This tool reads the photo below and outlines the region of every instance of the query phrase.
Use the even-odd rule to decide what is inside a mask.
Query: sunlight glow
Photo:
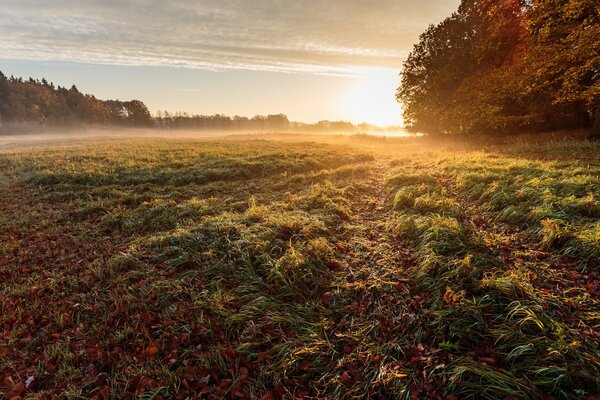
[[[396,101],[395,96],[395,92],[399,82],[398,71],[394,69],[380,68],[366,68],[357,71],[355,82],[343,96],[341,103],[342,111],[346,118],[354,123],[366,122],[372,124],[380,126],[403,125],[401,114],[401,107]]]

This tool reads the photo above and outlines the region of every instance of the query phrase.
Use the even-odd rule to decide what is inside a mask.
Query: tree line
[[[283,114],[270,115],[264,116],[260,115],[250,118],[242,116],[236,116],[232,117],[220,114],[210,115],[193,115],[183,112],[171,113],[158,111],[156,115],[155,120],[157,127],[165,129],[223,130],[289,130],[291,123],[287,116]]]
[[[185,112],[170,113],[167,111],[158,111],[154,119],[156,127],[163,129],[213,130],[236,130],[259,131],[277,131],[284,132],[291,131],[314,132],[332,132],[375,131],[383,129],[366,123],[355,125],[347,121],[331,121],[325,120],[312,124],[292,121],[284,114],[262,115],[257,115],[251,118],[237,115],[232,117],[223,114],[207,115],[191,115]]]
[[[81,93],[74,84],[70,89],[52,84],[44,79],[40,80],[30,79],[26,80],[12,76],[8,79],[0,70],[0,123],[34,123],[43,125],[60,126],[113,125],[142,127],[153,125],[152,116],[144,103],[138,100],[125,101],[113,100],[102,101],[91,95]]]
[[[210,115],[193,115],[183,112],[158,111],[155,116],[151,115],[146,105],[140,100],[123,101],[115,100],[99,100],[93,95],[81,93],[75,85],[68,89],[43,80],[6,77],[0,70],[0,126],[23,123],[59,127],[113,126],[140,127],[149,127],[161,129],[274,131],[332,132],[361,132],[383,130],[381,128],[366,124],[355,125],[346,121],[322,121],[312,124],[290,121],[285,114],[259,115],[249,118],[244,116],[229,116],[220,114]]]
[[[593,126],[591,137],[600,137],[600,8],[597,0],[462,0],[458,10],[439,24],[430,26],[423,34],[404,63],[400,86],[396,98],[402,103],[405,123],[409,129],[434,135],[504,134],[527,131],[544,131],[568,128],[583,128]]]

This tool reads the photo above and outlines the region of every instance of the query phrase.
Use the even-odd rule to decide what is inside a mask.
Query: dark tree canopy
[[[405,122],[410,129],[431,134],[459,134],[500,133],[582,127],[589,125],[592,116],[599,114],[600,29],[599,8],[597,0],[463,0],[458,10],[450,17],[423,33],[405,63],[397,98],[403,104]]]
[[[140,126],[149,126],[153,124],[152,118],[146,106],[139,99],[125,102],[112,100],[108,101],[97,100],[94,96],[81,93],[74,84],[70,89],[60,87],[56,87],[44,79],[40,81],[31,78],[25,82],[22,78],[8,78],[0,72],[0,123],[38,123],[43,125],[62,126],[109,125]]]

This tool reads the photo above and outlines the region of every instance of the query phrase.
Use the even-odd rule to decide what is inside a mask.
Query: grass
[[[600,306],[598,299],[600,160],[597,145],[574,142],[483,146],[429,143],[426,139],[389,139],[358,136],[218,140],[164,139],[103,141],[0,149],[0,394],[7,398],[164,398],[327,398],[331,399],[374,398],[541,398],[585,399],[600,395]]]

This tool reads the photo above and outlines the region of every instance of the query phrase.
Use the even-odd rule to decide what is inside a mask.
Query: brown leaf
[[[150,357],[154,357],[158,352],[159,350],[157,346],[151,346],[146,349],[146,355]]]
[[[304,360],[300,363],[299,368],[300,366],[300,370],[305,371],[309,370],[312,364],[311,361],[307,360]]]

